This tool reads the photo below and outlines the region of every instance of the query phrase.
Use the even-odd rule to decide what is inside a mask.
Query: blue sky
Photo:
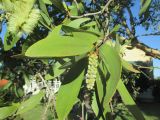
[[[141,26],[137,26],[139,27],[136,27],[136,35],[139,35],[138,39],[142,42],[149,46],[153,48],[158,49],[160,50],[160,36],[144,36],[140,36],[141,34],[142,35],[148,33],[154,33],[154,30],[150,29],[147,31]],[[135,15],[138,19],[138,15],[140,8],[140,0],[135,0],[135,6],[131,8],[134,14],[134,17]],[[156,59],[153,59],[153,63],[154,67],[160,67],[160,60]],[[154,70],[154,77],[156,77],[160,76],[160,69],[156,68]]]

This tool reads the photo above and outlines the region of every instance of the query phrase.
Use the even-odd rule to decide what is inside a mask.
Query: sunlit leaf
[[[81,24],[85,22],[90,20],[90,18],[80,18],[75,20],[74,20],[70,22],[67,26],[69,26],[75,28],[79,28]]]
[[[18,42],[19,38],[16,36],[9,34],[9,32],[7,31],[4,38],[4,50],[7,51],[14,47],[17,42]]]
[[[45,0],[39,0],[40,7],[42,11],[41,10],[41,15],[44,20],[48,26],[49,25],[51,24],[51,20],[48,13],[46,6],[43,1]],[[51,4],[52,4],[52,3],[51,2]]]
[[[127,89],[122,81],[123,80],[120,80],[117,87],[119,93],[122,99],[122,100],[131,113],[132,113],[137,120],[145,120],[144,116],[143,115],[132,98],[129,93]]]
[[[82,82],[84,78],[84,62],[80,61],[76,66],[74,66],[66,77],[65,79],[70,81],[70,82],[66,84],[61,86],[57,96],[56,107],[57,114],[58,116],[58,120],[64,120],[67,116],[71,110],[73,106],[77,101],[78,97],[77,99],[81,86]],[[77,68],[78,66],[78,70]]]
[[[17,106],[9,106],[7,107],[1,107],[0,110],[0,119],[4,119],[8,117],[9,116],[10,116],[16,112],[17,108]]]
[[[106,68],[107,67],[110,74],[109,80],[107,82],[106,91],[106,95],[104,101],[104,109],[111,100],[116,90],[119,79],[120,81],[121,73],[121,62],[120,58],[118,54],[114,48],[106,44],[105,43],[102,47],[101,45],[100,51],[100,55],[105,64]]]
[[[92,105],[91,105],[94,112],[96,116],[98,116],[99,110],[96,97],[95,92],[92,98]]]
[[[111,30],[110,34],[114,32],[116,32],[120,29],[121,25],[120,24],[116,24],[118,25],[115,25],[113,29]]]
[[[60,35],[60,26],[57,26],[48,36],[48,37],[34,44],[26,51],[25,55],[31,57],[58,57],[71,56],[80,55],[88,52],[94,47],[93,44],[98,38],[98,37],[92,34],[81,32],[77,32],[69,34],[71,35],[64,36]],[[83,39],[82,37],[83,35]]]
[[[22,114],[30,110],[31,110],[39,104],[40,104],[40,102],[43,96],[44,96],[44,92],[42,91],[40,91],[37,95],[33,95],[32,97],[27,100],[23,102],[22,102],[16,114],[19,115],[17,114]]]
[[[144,14],[149,7],[152,1],[153,0],[146,0],[144,4],[143,4],[141,9],[140,10],[139,15],[141,18],[142,14]]]
[[[46,4],[52,5],[52,4],[51,0],[41,0]]]
[[[132,64],[122,59],[122,64],[123,68],[132,72],[139,73],[141,72],[139,71],[135,68],[134,67]]]

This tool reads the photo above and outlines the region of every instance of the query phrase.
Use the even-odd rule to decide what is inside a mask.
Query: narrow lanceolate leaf
[[[96,84],[98,95],[98,96],[100,103],[101,103],[104,96],[105,91],[104,90],[104,82],[103,84],[104,80],[103,82],[102,80],[99,73],[98,72],[96,80]]]
[[[132,113],[137,120],[145,120],[144,116],[143,115],[139,109],[136,105],[136,104],[130,95],[127,89],[121,79],[118,84],[118,87],[117,88],[120,95],[122,99],[122,100],[131,113]]]
[[[98,116],[99,110],[96,97],[96,96],[95,92],[92,98],[92,105],[91,105],[94,112],[96,116]]]
[[[59,0],[50,0],[54,6],[58,8],[59,10],[64,11],[65,11],[65,9],[61,1]]]
[[[119,24],[118,24],[117,25],[116,24],[112,30],[111,30],[110,34],[114,33],[112,32],[116,32],[120,29],[121,25]]]
[[[52,5],[52,4],[51,0],[41,0],[46,4]]]
[[[152,1],[153,0],[146,0],[142,6],[142,7],[140,10],[139,15],[141,18],[142,14],[144,14],[149,7]]]
[[[81,19],[77,19],[70,22],[67,26],[75,28],[79,28],[81,24],[85,22],[90,20],[90,18],[79,18]]]
[[[7,51],[14,47],[17,42],[18,42],[19,38],[17,36],[13,36],[13,34],[11,37],[11,33],[10,35],[8,30],[5,35],[4,42],[4,50]]]
[[[6,107],[1,107],[0,110],[0,120],[7,118],[9,116],[10,116],[16,112],[17,108],[17,106],[10,106]]]
[[[64,80],[66,83],[66,80],[70,82],[66,84],[61,86],[57,96],[56,105],[56,109],[58,117],[58,120],[64,120],[67,116],[71,110],[74,104],[77,102],[78,98],[77,99],[81,86],[82,82],[84,78],[84,68],[83,66],[87,63],[82,62],[82,59],[78,64],[73,67],[75,68],[71,68],[71,69],[68,74],[68,75],[65,76]]]
[[[44,2],[49,3],[49,0],[39,0],[40,7],[41,11],[41,13],[40,13],[42,17],[45,22],[46,23],[48,24],[46,25],[50,25],[52,21],[51,20],[48,13],[46,6]],[[51,4],[52,4],[52,3],[51,2]]]
[[[61,26],[58,26],[44,39],[34,44],[26,51],[25,55],[31,57],[60,57],[71,56],[80,55],[88,52],[94,47],[93,44],[98,38],[98,37],[92,34],[87,33],[83,32],[75,32],[68,34],[70,35],[63,36],[59,34]]]
[[[42,91],[36,95],[33,96],[27,100],[21,103],[21,104],[16,114],[18,114],[16,115],[22,114],[29,111],[30,110],[31,110],[39,104],[40,104],[40,102],[43,96],[44,96],[44,92]]]
[[[140,73],[140,71],[139,71],[135,68],[134,67],[132,64],[127,61],[126,61],[122,59],[122,64],[123,68],[129,71],[136,73]]]
[[[106,95],[104,99],[104,108],[108,105],[112,98],[117,88],[117,85],[119,81],[121,74],[121,62],[120,58],[118,54],[114,48],[106,44],[104,44],[100,49],[100,55],[102,59],[105,64],[106,68],[107,67],[110,74],[110,76],[107,82],[106,89]]]

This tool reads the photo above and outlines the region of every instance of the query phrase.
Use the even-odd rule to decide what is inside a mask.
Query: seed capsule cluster
[[[90,90],[92,90],[94,86],[94,84],[96,80],[97,69],[98,63],[98,57],[96,53],[93,53],[89,55],[89,59],[87,60],[89,60],[87,73],[86,76],[86,87]]]

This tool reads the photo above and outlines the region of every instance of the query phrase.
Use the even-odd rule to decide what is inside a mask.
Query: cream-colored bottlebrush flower
[[[21,37],[23,33],[28,34],[30,34],[33,30],[36,25],[37,24],[40,17],[40,10],[36,8],[33,8],[34,0],[21,0],[23,1],[19,1],[15,2],[14,9],[14,11],[10,17],[8,21],[8,29],[12,34],[16,34],[19,37]]]
[[[39,9],[34,9],[36,8],[32,9],[28,17],[28,18],[25,23],[22,27],[22,30],[27,34],[31,33],[36,25],[37,25],[37,23],[40,17],[40,13]]]
[[[92,90],[94,86],[94,84],[96,80],[97,69],[98,63],[98,57],[96,52],[93,53],[92,52],[89,56],[89,59],[88,68],[86,76],[86,87],[90,90]]]
[[[1,9],[8,12],[12,12],[14,8],[14,3],[10,0],[1,0],[0,3],[0,9]]]

